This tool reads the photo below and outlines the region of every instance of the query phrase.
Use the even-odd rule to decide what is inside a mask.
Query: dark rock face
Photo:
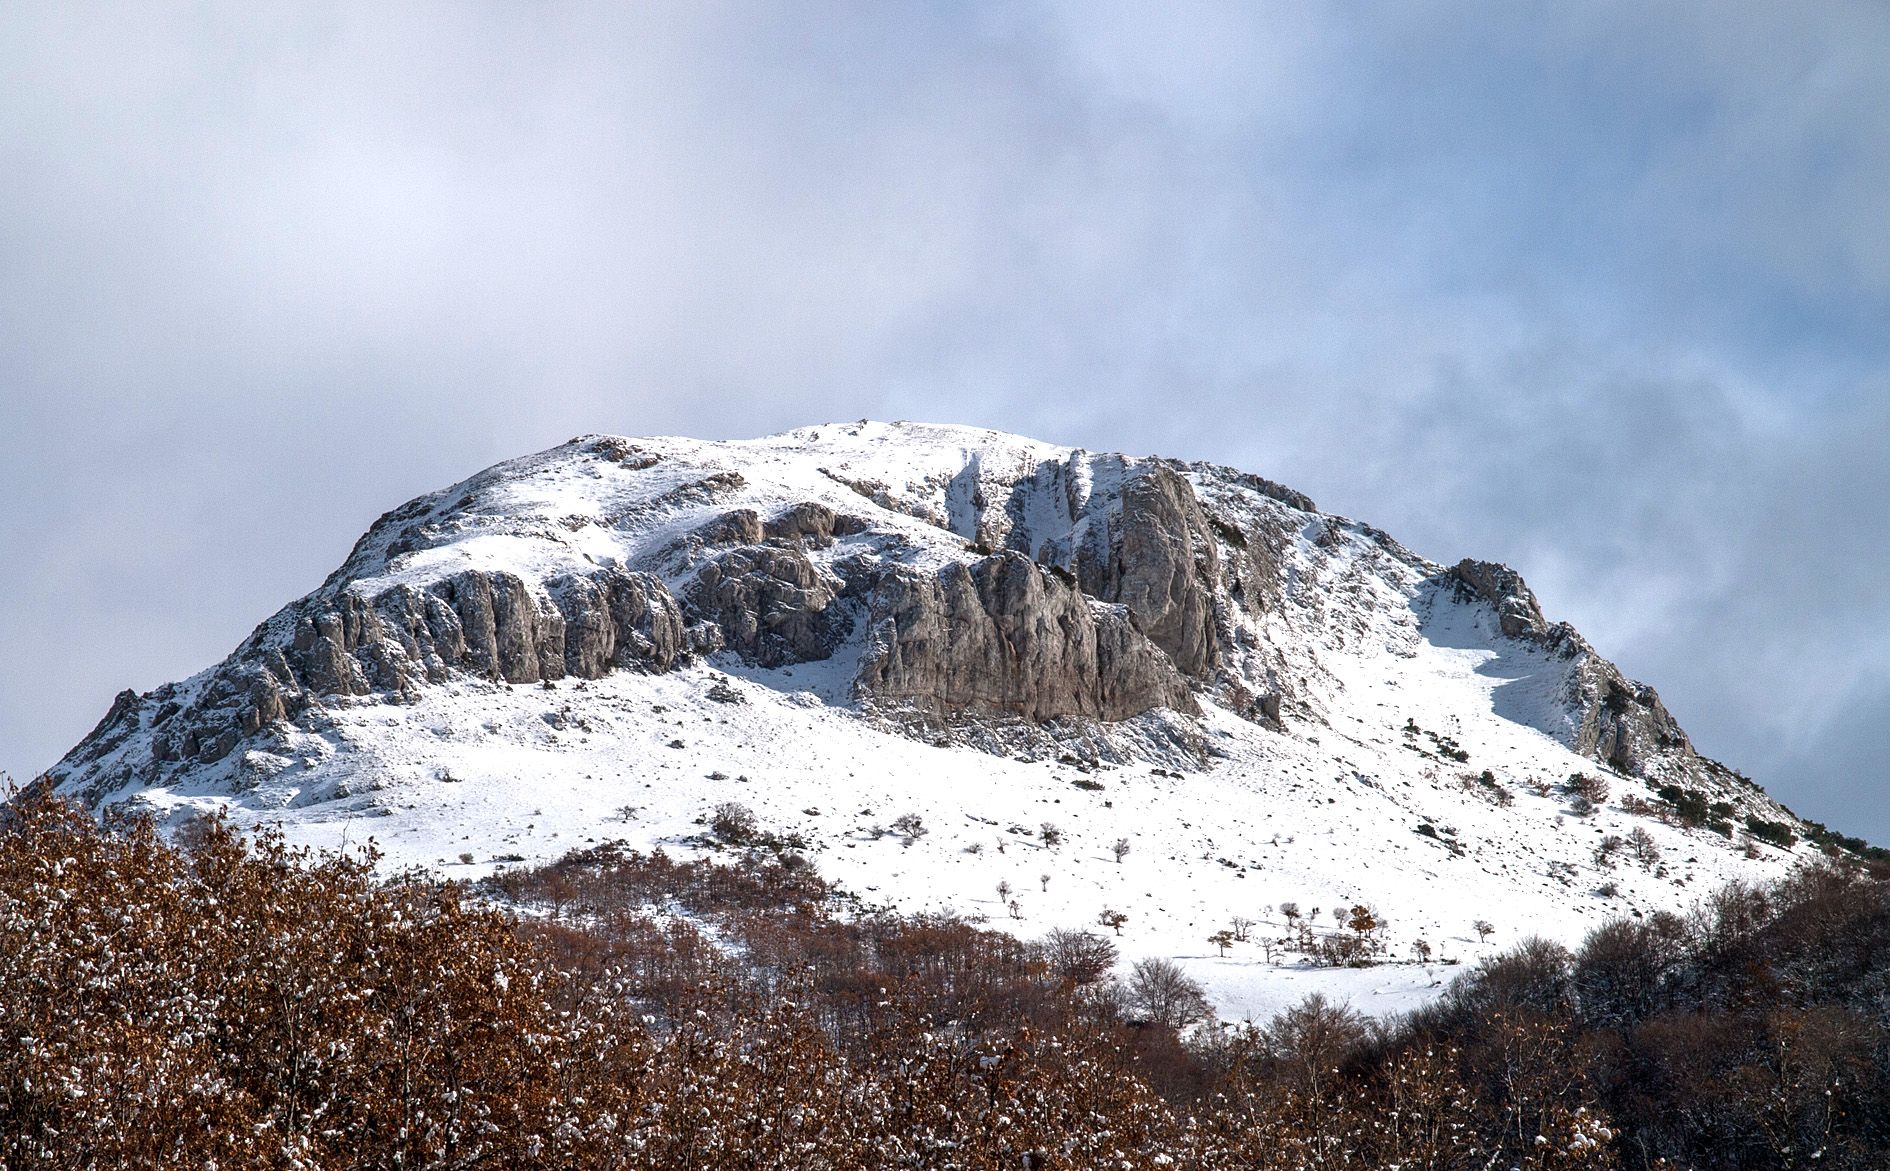
[[[1120,492],[1097,504],[1077,498],[1075,464],[1092,458],[1081,453],[1037,467],[1010,487],[1008,500],[978,488],[975,464],[951,486],[976,524],[965,529],[982,544],[1002,540],[1011,547],[973,562],[948,565],[931,576],[900,571],[854,586],[867,608],[871,647],[856,684],[861,695],[941,714],[976,712],[1039,721],[1078,718],[1119,721],[1159,708],[1198,713],[1190,680],[1204,680],[1216,670],[1221,632],[1216,599],[1222,571],[1215,533],[1188,481],[1165,462],[1096,458],[1122,479]],[[1034,531],[1024,522],[1030,497],[1053,499],[1071,527],[1062,533]]]
[[[825,505],[815,502],[803,502],[787,509],[764,524],[762,532],[766,538],[780,540],[800,540],[816,545],[824,545],[839,537],[853,535],[866,531],[869,525],[861,518],[836,513]]]
[[[829,547],[837,536],[864,531],[866,524],[813,501],[789,507],[764,523],[753,509],[732,510],[690,533],[690,547],[700,550],[693,563],[694,579],[683,593],[688,619],[695,624],[694,642],[708,650],[731,649],[760,666],[773,667],[827,658],[853,628],[850,613],[836,605],[843,583],[817,570],[806,549]]]
[[[532,683],[564,676],[564,620],[553,606],[543,606],[524,582],[513,574],[468,572],[447,580],[446,596],[459,618],[465,646],[465,660],[476,673],[513,683]]]
[[[755,544],[763,540],[763,530],[759,516],[753,509],[739,509],[727,513],[696,531],[696,535],[705,545]]]
[[[670,670],[689,653],[683,613],[662,582],[649,574],[618,571],[596,576],[559,578],[550,583],[550,591],[565,622],[564,671],[579,678],[599,678],[613,668],[641,669],[659,672]]]
[[[1549,635],[1550,629],[1533,594],[1517,572],[1505,565],[1465,559],[1449,570],[1447,575],[1464,595],[1482,600],[1495,608],[1502,632],[1509,637],[1530,640],[1541,640]]]
[[[1108,526],[1091,526],[1090,537],[1075,549],[1075,573],[1083,591],[1101,600],[1124,605],[1153,643],[1164,651],[1182,673],[1199,679],[1210,673],[1218,655],[1213,588],[1220,575],[1218,544],[1190,484],[1163,463],[1150,463],[1137,467],[1124,482],[1120,511],[1108,516]]]
[[[1284,594],[1286,547],[1289,535],[1276,526],[1237,527],[1229,525],[1217,528],[1229,547],[1229,555],[1222,559],[1221,591],[1228,600],[1252,617],[1278,610],[1283,603]]]
[[[378,694],[412,699],[424,685],[445,682],[456,673],[512,683],[530,683],[567,677],[596,678],[613,669],[668,671],[691,652],[681,608],[658,577],[612,568],[587,577],[558,578],[538,590],[511,573],[463,572],[424,589],[401,584],[369,599],[352,592],[304,600],[283,615],[287,638],[275,642],[266,624],[225,663],[187,706],[175,701],[171,685],[145,696],[124,693],[95,732],[60,764],[63,771],[102,758],[137,730],[152,729],[152,766],[215,762],[233,750],[241,737],[257,734],[329,698]]]
[[[612,568],[586,577],[560,577],[537,587],[508,572],[465,571],[425,589],[398,585],[369,600],[347,591],[325,604],[307,603],[295,619],[293,640],[281,652],[277,683],[321,696],[404,692],[447,680],[455,671],[509,683],[530,683],[576,676],[592,679],[615,667],[667,671],[686,652],[681,610],[659,578]]]
[[[1009,550],[967,565],[955,562],[928,576],[905,572],[889,573],[868,595],[872,648],[861,669],[857,687],[867,698],[895,701],[938,713],[978,712],[1015,716],[1034,721],[1081,717],[1117,721],[1159,707],[1198,712],[1192,693],[1171,662],[1141,634],[1124,608],[1095,605],[1071,582]]]
[[[1574,750],[1613,766],[1630,775],[1644,776],[1656,759],[1693,751],[1689,739],[1652,687],[1625,679],[1614,665],[1589,653],[1571,680],[1571,697],[1581,715]]]
[[[768,668],[826,658],[852,627],[847,614],[835,606],[838,584],[823,577],[801,548],[783,543],[741,546],[719,554],[702,567],[687,597],[692,615],[720,626],[725,646]]]

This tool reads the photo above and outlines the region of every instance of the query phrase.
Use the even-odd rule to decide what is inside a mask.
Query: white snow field
[[[125,763],[151,750],[148,733],[130,736],[63,780],[74,791],[118,775],[139,778],[104,794],[176,818],[220,808],[245,825],[278,824],[292,841],[328,849],[376,842],[390,868],[416,864],[466,879],[609,839],[687,856],[708,850],[704,818],[724,801],[748,806],[765,829],[802,835],[818,872],[870,906],[956,912],[1027,937],[1058,927],[1098,930],[1102,910],[1120,910],[1123,959],[1174,957],[1202,982],[1225,1019],[1262,1018],[1316,990],[1377,1016],[1421,1005],[1463,966],[1532,934],[1572,943],[1608,916],[1685,909],[1727,880],[1777,877],[1802,853],[1623,812],[1623,796],[1653,797],[1647,784],[1573,752],[1567,657],[1502,634],[1494,608],[1439,586],[1437,567],[1365,526],[1301,508],[1198,465],[1187,476],[1203,502],[1227,515],[1265,517],[1286,533],[1280,606],[1228,619],[1246,633],[1227,659],[1250,678],[1290,677],[1292,697],[1277,726],[1238,715],[1213,688],[1199,688],[1200,717],[1158,712],[1103,731],[1104,759],[1034,746],[987,752],[977,731],[916,731],[861,702],[850,687],[873,635],[862,623],[831,658],[764,670],[724,650],[667,671],[511,684],[463,675],[410,693],[326,697],[318,719],[285,720],[216,761],[147,777]],[[869,518],[871,527],[811,553],[824,573],[863,555],[926,568],[966,559],[969,540],[1034,549],[1051,562],[1081,541],[1131,462],[964,428],[862,423],[811,428],[752,442],[620,440],[657,461],[598,459],[594,437],[504,465],[424,500],[450,540],[392,552],[390,531],[366,539],[327,588],[370,595],[473,568],[502,569],[533,582],[561,572],[620,565],[658,573],[680,594],[689,578],[688,533],[730,507],[770,513],[808,500]],[[1286,900],[1334,931],[1333,909],[1366,903],[1383,918],[1390,962],[1366,968],[1323,968],[1259,940],[1282,935]],[[1598,844],[1640,828],[1654,839],[1661,865],[1595,858]],[[1577,772],[1607,779],[1613,795],[1583,816],[1561,784]],[[740,488],[706,503],[686,489],[719,472],[739,472]],[[1208,938],[1240,916],[1257,922],[1249,939],[1220,952]],[[909,841],[888,827],[910,813],[927,831]],[[174,689],[185,705],[216,669]],[[1030,478],[1052,464],[1066,471],[1033,491]],[[1514,800],[1499,806],[1484,772]],[[1414,962],[1416,941],[1429,943],[1431,962]]]

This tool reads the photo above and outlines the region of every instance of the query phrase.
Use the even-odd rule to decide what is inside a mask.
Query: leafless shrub
[[[1652,870],[1659,866],[1662,856],[1661,852],[1652,834],[1642,827],[1636,826],[1626,836],[1627,847],[1637,862],[1647,869]]]
[[[891,828],[901,837],[903,846],[909,847],[922,837],[929,833],[929,829],[925,826],[921,817],[914,813],[906,813],[893,821]]]

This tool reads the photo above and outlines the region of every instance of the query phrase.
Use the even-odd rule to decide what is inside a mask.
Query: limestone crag
[[[1651,777],[1670,771],[1677,760],[1690,765],[1698,761],[1689,739],[1652,687],[1627,679],[1614,664],[1598,655],[1582,636],[1566,623],[1547,623],[1536,598],[1519,573],[1506,565],[1465,559],[1444,575],[1458,593],[1486,604],[1494,611],[1503,635],[1541,647],[1571,662],[1564,696],[1571,715],[1566,741],[1572,750],[1634,777]],[[1707,770],[1717,775],[1721,771],[1715,765]]]
[[[1447,577],[1464,595],[1483,601],[1496,611],[1502,632],[1508,637],[1541,642],[1550,640],[1552,632],[1542,613],[1539,603],[1518,572],[1503,564],[1464,559],[1448,572]]]
[[[1112,508],[1090,522],[1075,552],[1074,572],[1083,591],[1101,600],[1124,605],[1150,640],[1163,650],[1183,674],[1204,679],[1216,664],[1218,643],[1214,588],[1220,573],[1218,544],[1190,484],[1166,465],[1152,461],[1126,478]]]
[[[661,580],[647,573],[617,571],[596,576],[559,578],[551,583],[550,594],[565,618],[565,672],[583,678],[598,678],[612,668],[668,671],[690,652],[683,614]]]
[[[686,594],[692,615],[719,627],[724,645],[761,666],[772,667],[827,658],[851,629],[851,616],[835,605],[842,583],[816,568],[803,549],[784,543],[745,545],[717,553],[698,569],[694,584]]]
[[[608,570],[533,584],[507,572],[464,571],[423,590],[402,584],[370,598],[349,590],[301,601],[262,627],[231,658],[187,689],[170,684],[146,697],[120,697],[98,729],[60,764],[63,769],[103,758],[135,731],[150,733],[149,769],[127,761],[112,776],[119,783],[222,760],[241,740],[323,704],[358,696],[408,696],[458,675],[521,685],[568,677],[596,678],[613,669],[667,671],[688,656],[690,648],[681,610],[662,581],[646,573]]]
[[[1658,776],[1679,753],[1692,758],[1692,745],[1677,721],[1665,707],[1654,688],[1625,679],[1612,664],[1588,652],[1571,678],[1570,696],[1579,715],[1572,747],[1579,752],[1634,776]]]
[[[533,583],[504,571],[464,571],[422,589],[403,584],[369,598],[347,589],[329,599],[298,604],[287,648],[253,647],[276,652],[264,658],[279,685],[318,697],[398,693],[445,681],[456,672],[519,685],[576,676],[594,678],[615,667],[667,670],[686,652],[681,612],[663,582],[651,575],[618,569]],[[252,641],[265,642],[278,622],[262,629]]]
[[[933,574],[893,573],[880,580],[866,596],[871,622],[868,653],[856,684],[863,695],[940,714],[968,712],[1016,716],[1036,722],[1081,717],[1115,722],[1163,706],[1192,714],[1199,710],[1186,682],[1169,659],[1136,626],[1126,607],[1101,605],[1086,597],[1074,581],[1011,550],[972,562],[950,564]]]

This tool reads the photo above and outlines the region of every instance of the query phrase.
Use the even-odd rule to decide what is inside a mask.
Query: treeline
[[[845,915],[812,869],[758,854],[734,866],[682,861],[606,846],[496,878],[477,891],[416,874],[377,879],[370,857],[312,856],[208,822],[168,843],[142,822],[111,826],[31,792],[0,808],[0,1168],[160,1167],[405,1168],[1419,1168],[1884,1167],[1890,1146],[1890,893],[1858,867],[1820,866],[1769,889],[1729,888],[1687,920],[1665,916],[1609,924],[1574,952],[1532,941],[1468,974],[1436,1007],[1387,1028],[1315,999],[1255,1028],[1202,1024],[1199,992],[1172,965],[1141,965],[1117,978],[1113,943],[1084,930],[1027,943],[953,919]]]

